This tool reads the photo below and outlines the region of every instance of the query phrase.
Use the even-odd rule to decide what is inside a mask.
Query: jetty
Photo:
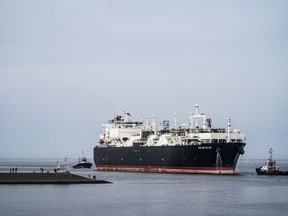
[[[104,180],[97,180],[95,175],[93,178],[88,178],[74,174],[70,173],[0,173],[0,184],[96,184],[111,183],[111,182]]]

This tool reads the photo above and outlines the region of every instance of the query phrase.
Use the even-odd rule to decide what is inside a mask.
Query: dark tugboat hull
[[[288,171],[274,171],[276,170],[267,172],[261,170],[261,168],[256,168],[256,173],[259,175],[269,175],[273,176],[278,175],[288,176]]]
[[[235,169],[239,156],[244,153],[244,149],[245,143],[213,143],[209,144],[195,145],[184,146],[180,145],[172,146],[148,146],[142,147],[139,145],[135,145],[132,147],[94,147],[94,160],[97,170],[108,171],[121,171],[144,172],[182,173],[217,174],[235,174]],[[217,160],[217,151],[220,151],[221,161]]]
[[[87,168],[90,169],[92,165],[92,163],[86,163],[84,164],[77,164],[72,167],[75,169]]]

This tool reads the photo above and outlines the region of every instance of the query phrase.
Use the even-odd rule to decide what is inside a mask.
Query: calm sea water
[[[206,215],[239,215],[252,216],[257,215],[266,216],[287,215],[288,209],[288,176],[257,176],[254,169],[262,164],[265,160],[253,161],[240,159],[237,169],[238,175],[232,176],[204,175],[142,173],[114,172],[97,172],[94,167],[90,170],[72,170],[73,173],[85,176],[97,175],[97,179],[111,180],[114,184],[84,185],[0,185],[0,216],[9,215],[13,216],[22,215],[29,216],[34,215],[49,216],[53,215],[62,216],[76,215],[81,216],[95,216],[99,215],[104,216],[143,216],[158,216],[163,215],[167,216]],[[52,171],[56,164],[57,159],[0,159],[0,172],[9,172],[10,168],[17,167],[19,172],[30,172],[35,171],[39,172],[41,168]],[[288,170],[288,161],[277,161],[282,170]],[[78,159],[71,159],[67,162],[72,166]]]

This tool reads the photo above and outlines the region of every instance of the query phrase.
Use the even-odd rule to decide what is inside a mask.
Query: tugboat
[[[69,166],[66,161],[67,160],[65,157],[65,161],[64,164],[60,163],[57,161],[57,164],[55,169],[54,170],[55,173],[70,173],[70,169]]]
[[[82,150],[82,157],[79,157],[79,159],[77,164],[72,167],[75,169],[82,168],[86,168],[90,169],[92,165],[93,164],[89,162],[84,155],[84,153]]]
[[[270,148],[269,151],[270,156],[269,157],[266,161],[264,165],[259,168],[256,168],[256,171],[258,175],[288,175],[288,171],[280,171],[279,167],[276,165],[276,161],[274,159],[274,162],[272,156],[273,150],[274,149]]]

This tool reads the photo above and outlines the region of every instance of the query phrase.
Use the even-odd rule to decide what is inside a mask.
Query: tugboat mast
[[[272,157],[273,149],[271,148],[270,147],[269,151],[268,151],[270,156],[269,157],[272,162]]]

